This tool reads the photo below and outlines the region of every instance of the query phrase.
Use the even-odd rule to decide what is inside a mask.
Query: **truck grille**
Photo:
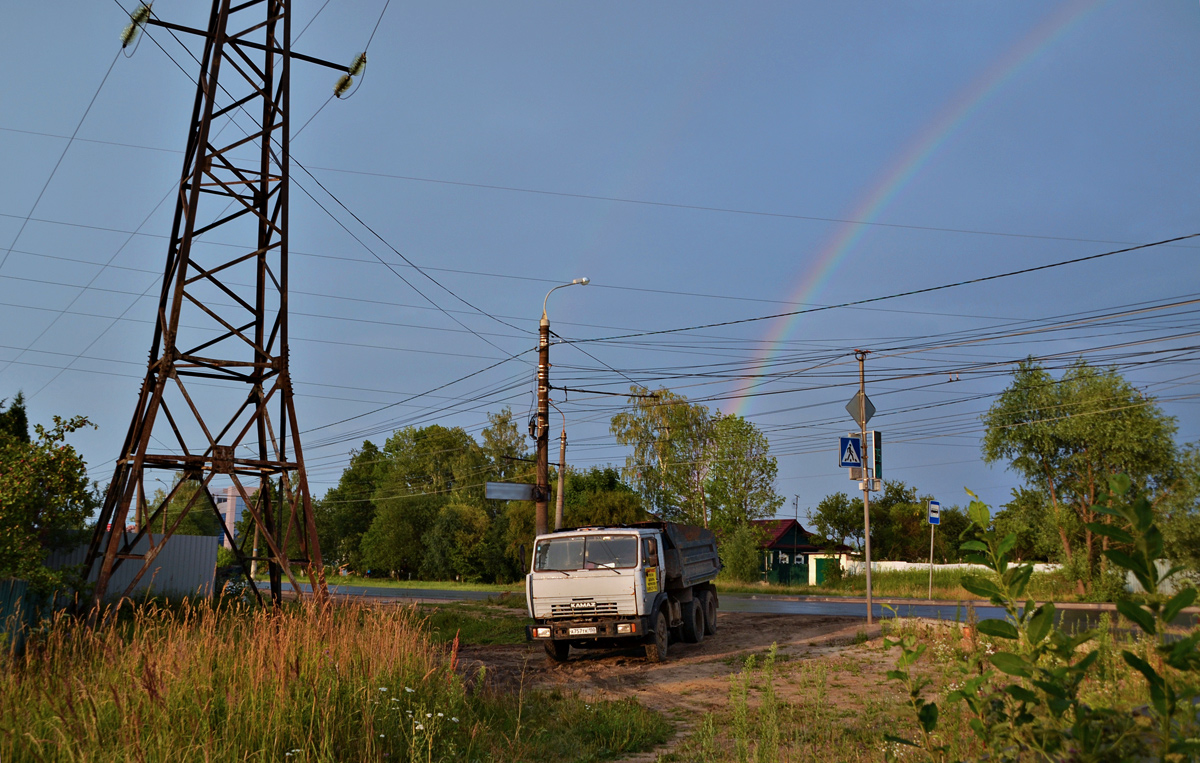
[[[569,617],[592,616],[615,615],[619,614],[618,602],[597,602],[593,600],[577,600],[566,603],[556,603],[551,605],[551,617],[560,618]]]

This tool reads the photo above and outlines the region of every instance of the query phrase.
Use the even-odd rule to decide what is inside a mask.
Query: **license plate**
[[[569,635],[573,636],[586,635],[597,635],[597,626],[592,626],[590,627],[579,627],[569,628]]]

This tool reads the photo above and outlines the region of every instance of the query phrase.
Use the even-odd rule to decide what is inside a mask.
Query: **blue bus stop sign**
[[[930,501],[928,505],[928,523],[931,525],[940,525],[940,503],[937,501]]]

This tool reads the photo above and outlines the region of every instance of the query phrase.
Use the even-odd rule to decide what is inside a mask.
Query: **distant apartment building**
[[[245,509],[245,503],[235,486],[230,486],[220,490],[214,490],[213,494],[218,509],[231,536],[238,540],[237,535],[237,524],[240,520]],[[222,533],[221,544],[227,548],[231,547],[228,538]]]

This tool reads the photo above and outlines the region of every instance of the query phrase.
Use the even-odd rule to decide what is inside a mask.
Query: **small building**
[[[763,578],[766,582],[785,585],[818,585],[824,582],[827,573],[832,565],[845,562],[846,547],[840,547],[832,553],[812,543],[814,534],[806,530],[796,519],[773,519],[769,520],[753,520],[752,523],[768,533],[762,545]]]

